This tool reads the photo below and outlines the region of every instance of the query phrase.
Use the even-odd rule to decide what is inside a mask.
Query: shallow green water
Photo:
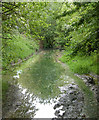
[[[56,58],[56,52],[50,51],[42,51],[42,52],[33,58],[31,58],[20,66],[13,72],[9,74],[3,76],[3,79],[11,81],[12,84],[14,84],[18,83],[22,88],[23,89],[20,89],[27,98],[28,100],[32,99],[33,97],[33,100],[31,104],[34,104],[33,101],[36,102],[38,99],[38,102],[34,108],[37,106],[39,107],[40,111],[42,111],[42,108],[46,109],[48,108],[52,110],[51,116],[53,113],[54,112],[52,108],[54,108],[48,103],[51,103],[52,98],[53,100],[58,98],[61,92],[59,88],[59,86],[63,86],[67,84],[69,84],[73,82],[76,82],[84,94],[85,95],[84,100],[85,98],[85,109],[88,118],[96,118],[97,116],[97,104],[94,98],[94,96],[93,94],[85,84],[82,80],[75,76],[74,75],[65,64],[60,63]],[[13,77],[15,74],[17,70],[22,70],[22,72],[19,76],[19,79],[13,79]],[[33,94],[32,98],[30,96],[30,99],[27,96],[31,94]],[[13,117],[17,115],[17,110],[15,113],[11,113],[14,114]],[[25,107],[26,108],[21,108],[21,106],[19,110],[21,113],[20,109],[28,109]],[[29,91],[27,92],[23,92],[27,90]],[[44,104],[40,104],[40,102],[42,103]],[[43,112],[42,116],[44,114]],[[46,103],[46,107],[45,105]],[[33,114],[34,116],[34,113]]]
[[[29,68],[24,71],[23,72],[18,80],[19,84],[20,84],[25,88],[29,89],[30,92],[32,92],[39,97],[41,97],[43,99],[47,99],[52,98],[58,95],[59,93],[59,88],[58,88],[60,80],[60,76],[64,73],[64,69],[59,63],[55,63],[57,62],[53,59],[53,53],[51,52],[46,52],[45,54],[45,52],[41,54],[38,58]]]

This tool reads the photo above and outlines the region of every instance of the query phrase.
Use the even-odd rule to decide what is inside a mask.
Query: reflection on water
[[[13,78],[15,79],[19,78],[20,73],[21,75],[22,70],[17,70],[17,75],[14,75]]]
[[[40,55],[38,59],[38,60],[35,61],[31,67],[27,70],[27,69],[24,71],[23,72],[18,80],[19,84],[30,91],[32,93],[43,99],[46,99],[53,98],[58,95],[60,91],[59,90],[58,85],[59,87],[60,78],[61,74],[62,74],[64,69],[62,67],[59,63],[54,62],[53,56],[54,55],[49,52],[50,53],[42,54]]]
[[[53,98],[54,93],[49,96],[42,97],[44,95],[39,96],[39,94],[35,94],[36,92],[35,93],[29,89],[29,87],[26,88],[24,85],[24,84],[17,83],[17,86],[12,85],[14,86],[13,87],[9,94],[11,98],[12,97],[14,102],[12,102],[12,99],[8,99],[10,100],[10,102],[8,101],[8,105],[7,107],[6,105],[6,109],[8,109],[9,105],[10,105],[10,109],[8,110],[10,110],[6,115],[7,117],[5,118],[36,118],[35,120],[38,118],[57,118],[58,115],[62,116],[65,112],[66,113],[65,117],[68,116],[69,116],[71,119],[72,115],[77,117],[77,114],[75,114],[75,110],[76,112],[79,111],[81,109],[82,101],[80,105],[80,101],[76,101],[76,102],[74,106],[72,101],[70,102],[68,95],[71,94],[71,97],[69,98],[72,98],[72,91],[68,89],[69,88],[65,86],[69,86],[73,91],[73,86],[74,88],[78,88],[78,86],[74,83],[73,79],[69,78],[71,77],[67,75],[61,75],[59,79],[57,81],[56,79],[56,85],[59,87],[57,87],[56,88],[56,93],[58,93],[57,90],[57,88],[59,88],[60,92],[58,96],[56,94]],[[73,111],[72,110],[71,106],[73,105],[73,108],[76,104],[77,107],[77,103],[79,105],[78,108]],[[93,104],[90,109],[93,116],[94,112],[95,114],[94,109]],[[78,94],[79,92],[79,90],[77,90],[78,93],[77,92],[78,97],[76,95],[76,99],[77,98],[79,98],[81,94]],[[65,82],[65,85],[60,84],[61,82],[58,81],[64,80],[63,81],[64,84]],[[69,109],[65,108],[68,107],[70,104],[70,108]],[[35,88],[31,90],[35,90],[36,88],[37,87],[33,86]],[[19,72],[18,70],[16,75],[20,73]],[[19,88],[15,90],[15,87]],[[37,91],[40,92],[41,89]],[[19,76],[20,77],[21,77],[22,74]],[[19,82],[20,78],[19,78],[18,80]],[[3,108],[3,112],[5,112],[4,110]],[[16,79],[17,81],[17,78],[13,78]],[[46,81],[49,83],[51,82]],[[57,84],[58,82],[59,82],[59,84]],[[51,89],[54,87],[50,88]],[[49,93],[47,94],[49,95]],[[67,98],[66,96],[67,94]],[[75,97],[75,95],[73,96]],[[12,105],[9,104],[10,103]],[[81,115],[83,115],[82,113]],[[47,92],[47,89],[46,90]],[[62,102],[59,102],[60,101]]]
[[[74,78],[76,82],[77,80],[83,91],[88,96],[86,96],[88,103],[86,107],[88,107],[89,112],[87,113],[93,114],[90,116],[94,117],[96,115],[93,113],[97,112],[95,111],[96,105],[95,107],[94,103],[88,94],[88,90],[84,84],[81,83],[83,82],[79,80],[75,78],[75,77],[71,78],[70,74],[68,74],[68,69],[65,73],[64,71],[64,67],[63,69],[62,66],[55,62],[55,59],[53,59],[53,55],[50,51],[49,53],[45,53],[40,55],[37,60],[27,67],[26,69],[17,71],[16,75],[12,75],[14,74],[14,72],[10,74],[3,77],[3,80],[6,79],[11,82],[10,90],[8,94],[7,106],[5,104],[5,109],[3,109],[4,117],[9,118],[53,118],[58,117],[59,114],[63,119],[64,114],[66,118],[68,115],[71,119],[72,115],[78,117],[76,113],[76,112],[81,110],[83,99],[80,99],[75,101],[75,97],[78,98],[76,99],[81,98],[81,94],[77,94],[79,93],[80,93],[78,88],[77,93],[76,95],[74,90],[74,92],[71,91],[75,88]],[[69,88],[73,89],[69,90],[66,86],[70,85]],[[77,109],[74,109],[74,106],[76,106]],[[85,116],[84,113],[83,116]]]
[[[51,118],[55,117],[55,113],[54,115],[55,111],[53,108],[55,104],[58,100],[60,98],[56,98],[52,99],[45,101],[47,100],[43,100],[39,98],[34,95],[33,96],[33,92],[32,94],[28,92],[28,90],[21,87],[23,86],[19,85],[18,85],[21,92],[23,93],[24,97],[26,97],[26,99],[28,94],[28,100],[29,104],[31,104],[31,107],[35,106],[36,112],[35,110],[34,117],[32,116],[29,117],[38,118]],[[32,113],[33,111],[33,109],[28,108],[27,114],[28,113]]]
[[[60,64],[56,63],[53,57],[52,53],[48,52],[50,53],[45,53],[41,55],[40,56],[37,61],[33,63],[33,65],[23,71],[21,70],[17,71],[17,75],[13,76],[14,79],[18,79],[18,87],[20,92],[23,96],[23,101],[22,105],[24,103],[25,103],[25,109],[26,114],[30,115],[30,118],[54,118],[55,116],[55,112],[54,108],[53,108],[55,104],[58,101],[59,97],[60,90],[58,87],[60,83],[61,76],[64,69],[62,68]],[[14,114],[14,115],[17,114],[17,115],[22,112],[21,108],[23,107],[21,105],[16,111]],[[28,101],[26,102],[25,102],[24,101]],[[27,106],[27,110],[26,108]],[[25,116],[25,113],[24,114]]]
[[[46,105],[38,103],[36,105],[39,110],[37,111],[35,116],[33,117],[36,118],[48,118],[52,117],[51,118],[56,116],[54,114],[55,112],[53,108],[54,106],[50,104],[44,104]]]

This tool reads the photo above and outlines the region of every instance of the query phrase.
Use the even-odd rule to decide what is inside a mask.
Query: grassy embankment
[[[98,54],[94,53],[96,52],[92,53],[90,56],[86,56],[82,55],[84,56],[79,55],[73,56],[69,55],[71,54],[71,51],[65,51],[63,54],[63,55],[60,59],[62,62],[68,64],[70,68],[74,73],[83,74],[87,74],[91,73],[98,74],[99,76],[99,73],[97,69],[98,63],[99,65],[98,60]]]
[[[9,87],[9,81],[10,83],[9,79],[4,79],[3,76],[4,75],[9,71],[13,71],[14,70],[16,66],[12,67],[11,68],[11,64],[18,63],[16,62],[22,61],[29,56],[35,53],[35,50],[38,49],[38,45],[37,44],[34,40],[29,38],[30,37],[27,37],[24,35],[17,33],[18,34],[14,34],[12,37],[10,34],[11,39],[3,40],[2,47],[3,45],[2,50],[2,68],[3,66],[2,73],[2,79],[3,77],[2,82],[2,100],[4,100],[6,96],[6,92],[8,91]]]

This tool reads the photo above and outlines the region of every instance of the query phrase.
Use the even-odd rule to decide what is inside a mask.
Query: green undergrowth
[[[22,61],[26,58],[33,54],[35,54],[35,52],[38,48],[38,45],[33,38],[30,37],[32,36],[26,36],[25,34],[21,34],[15,30],[11,35],[11,33],[9,34],[7,33],[3,34],[2,49],[2,69],[3,67],[2,72],[2,100],[4,101],[6,98],[6,94],[9,88],[12,78],[7,77],[7,78],[4,76],[10,76],[7,74],[11,74],[12,76],[12,70],[14,73],[15,68],[16,70],[18,66],[11,67],[13,66],[10,65],[21,61],[19,60],[23,60]]]
[[[16,31],[16,33],[12,35],[10,34],[6,34],[5,38],[6,37],[10,37],[12,38],[5,40],[7,39],[3,39],[2,46],[3,46],[2,49],[2,60],[3,70],[5,70],[9,69],[9,65],[10,67],[12,63],[13,64],[19,62],[19,61],[24,59],[33,54],[34,52],[35,54],[35,50],[38,49],[38,46],[36,42],[31,38],[23,34],[17,33]]]
[[[98,63],[99,65],[98,60],[98,56],[96,53],[92,53],[90,56],[85,55],[87,56],[82,55],[84,56],[79,55],[73,56],[71,56],[71,51],[65,51],[64,55],[60,58],[61,61],[69,65],[70,69],[75,73],[84,74],[94,73],[95,74],[99,74],[97,69]]]

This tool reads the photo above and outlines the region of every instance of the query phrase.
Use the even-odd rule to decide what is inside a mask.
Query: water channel
[[[79,82],[82,80],[75,77],[69,72],[69,68],[65,66],[60,64],[56,59],[55,53],[50,52],[46,52],[42,51],[34,60],[32,57],[29,63],[25,63],[25,68],[21,66],[18,69],[3,76],[3,79],[7,79],[11,82],[11,86],[8,92],[8,97],[3,107],[3,117],[6,118],[82,118],[97,117],[97,110],[96,108],[97,104],[95,100],[93,100],[92,93],[85,85],[83,82]],[[86,96],[90,93],[91,97],[87,98],[87,102],[86,101]],[[85,95],[84,90],[90,91],[89,92],[89,93]],[[92,100],[89,104],[88,101]],[[92,109],[90,114],[90,108]]]

